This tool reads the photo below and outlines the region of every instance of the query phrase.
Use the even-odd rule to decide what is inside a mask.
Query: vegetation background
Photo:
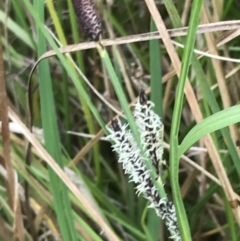
[[[240,110],[238,104],[240,99],[239,52],[239,29],[240,3],[236,0],[177,0],[150,1],[118,0],[95,1],[98,11],[103,23],[103,39],[114,39],[109,42],[102,40],[103,45],[107,45],[106,50],[96,49],[97,43],[91,43],[78,23],[71,1],[6,0],[1,2],[0,14],[2,47],[0,51],[0,116],[2,127],[0,142],[3,151],[0,156],[1,167],[0,210],[0,240],[66,240],[149,240],[168,240],[169,233],[144,198],[137,196],[133,185],[124,174],[110,143],[104,137],[105,125],[117,115],[130,112],[127,103],[134,104],[139,92],[143,87],[155,105],[155,112],[160,115],[164,124],[165,158],[169,164],[169,171],[165,181],[165,190],[176,205],[183,240],[209,241],[240,240],[238,195],[240,186],[239,131]],[[175,42],[167,41],[168,35],[167,29],[181,28],[180,31],[169,32]],[[160,32],[164,41],[156,39],[157,34],[140,35],[154,31]],[[190,26],[188,35],[184,27]],[[183,44],[184,48],[177,46],[176,42]],[[193,53],[193,48],[203,51]],[[205,25],[199,29],[199,23]],[[127,114],[127,121],[132,121]]]

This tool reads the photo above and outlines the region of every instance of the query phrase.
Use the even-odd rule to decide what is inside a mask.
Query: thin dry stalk
[[[2,134],[3,150],[2,157],[3,155],[3,165],[6,170],[6,181],[7,193],[9,200],[9,205],[13,211],[14,215],[14,237],[19,239],[20,241],[24,241],[24,233],[23,220],[20,203],[18,196],[17,188],[17,184],[14,176],[14,172],[10,156],[10,133],[9,129],[8,108],[8,99],[6,91],[5,77],[4,70],[3,54],[2,49],[2,43],[0,39],[0,120],[2,124],[1,129]]]
[[[163,103],[163,117],[165,117],[166,111],[171,102],[170,97],[171,99],[172,88],[173,84],[173,80],[172,78],[167,82],[164,94]],[[188,21],[189,14],[191,7],[191,0],[186,0],[184,4],[184,6],[182,15],[181,19],[184,27],[187,23],[187,19]],[[171,68],[172,70],[172,66],[171,64]],[[174,69],[173,70],[174,72]]]
[[[101,40],[101,44],[104,46],[108,46],[126,44],[137,42],[147,41],[155,39],[162,39],[162,35],[161,37],[158,32],[153,32],[151,33],[147,33],[127,36],[114,39],[109,39]],[[228,30],[239,29],[240,27],[240,20],[235,20],[233,21],[224,21],[216,23],[212,23],[205,25],[199,25],[198,29],[197,34],[200,34],[208,32],[214,32]],[[94,48],[96,48],[97,44],[97,43],[93,41],[94,42],[87,42],[76,44],[65,46],[58,49],[62,53],[66,53],[75,52],[80,50],[84,50]],[[170,36],[173,37],[185,36],[187,34],[188,28],[189,27],[182,27],[184,28],[170,29],[166,31],[168,31]],[[37,65],[42,59],[57,55],[56,54],[55,51],[51,50],[41,56],[35,65]],[[33,69],[37,66],[34,66],[33,68]]]
[[[7,188],[8,192],[9,204],[12,209],[14,209],[15,184],[14,171],[11,163],[10,154],[10,141],[9,122],[7,109],[8,107],[8,97],[7,97],[5,80],[4,67],[3,56],[2,47],[2,43],[0,40],[0,120],[2,124],[1,126],[1,130],[3,145],[2,153],[1,154],[3,158],[4,163],[3,164],[7,172]]]
[[[184,182],[181,186],[181,195],[183,200],[186,197],[189,190],[192,186],[194,182],[195,179],[196,181],[196,175],[198,174],[198,170],[196,169],[195,169],[191,172],[186,172],[187,176]],[[204,177],[206,176],[202,173],[202,174]],[[198,184],[201,185],[201,183]]]
[[[68,167],[71,168],[75,165],[91,150],[93,145],[95,145],[95,143],[97,143],[104,134],[104,132],[105,131],[101,130],[96,134],[95,138],[93,138],[82,148],[80,152],[77,153],[77,154],[69,164]],[[107,124],[110,125],[110,122]]]
[[[187,20],[188,20],[191,7],[191,0],[186,0],[184,4],[183,12],[182,17],[181,16],[183,26],[185,26],[187,24]]]
[[[0,217],[0,237],[3,238],[4,241],[10,241],[14,240],[12,238],[13,236],[11,228],[8,224],[9,223],[4,222],[6,221],[4,220]]]
[[[213,8],[213,21],[215,22],[219,21],[220,17],[220,15],[221,17],[224,10],[224,0],[213,0],[210,2],[212,2],[211,4]]]
[[[135,99],[135,95],[132,87],[131,82],[127,74],[127,71],[122,57],[121,50],[119,47],[120,46],[113,46],[112,49],[113,52],[115,52],[116,57],[118,61],[120,70],[121,73],[126,86],[126,89],[131,101],[132,101]],[[104,17],[105,24],[108,31],[110,37],[113,38],[115,37],[115,35],[111,25],[107,19],[105,18]]]
[[[232,106],[230,97],[228,89],[226,82],[225,76],[223,72],[223,68],[222,64],[219,60],[215,59],[211,59],[216,76],[220,93],[224,108],[228,108]],[[212,33],[206,33],[205,35],[209,52],[215,55],[218,55],[218,52],[216,44],[213,36]],[[209,23],[209,13],[206,7],[206,5],[203,9],[202,16],[202,21],[205,23]],[[237,140],[237,134],[236,136],[237,130],[236,125],[232,125],[228,128],[230,129],[231,136],[234,142]]]

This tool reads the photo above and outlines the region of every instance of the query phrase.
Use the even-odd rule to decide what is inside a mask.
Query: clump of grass
[[[239,68],[230,58],[240,59],[238,43],[235,31],[216,32],[214,36],[194,35],[199,23],[187,18],[193,13],[193,7],[201,1],[141,1],[128,0],[102,1],[103,6],[96,10],[95,1],[67,0],[67,6],[60,1],[46,1],[46,9],[43,1],[13,0],[0,9],[0,20],[4,25],[2,35],[4,65],[0,67],[5,72],[7,93],[10,105],[9,114],[13,123],[9,124],[11,143],[0,137],[0,145],[11,151],[10,160],[13,164],[15,188],[1,179],[1,220],[0,239],[8,241],[15,237],[21,240],[34,240],[44,238],[48,240],[111,240],[167,241],[174,231],[173,225],[178,218],[178,227],[183,240],[221,240],[227,237],[233,241],[240,240],[238,229],[239,217],[238,196],[234,191],[238,190],[240,173],[239,149],[236,145],[238,126],[227,127],[239,121]],[[195,16],[202,14],[205,25],[201,27],[201,33],[208,29],[208,22],[218,22],[218,27],[228,27],[224,20],[239,19],[238,2],[230,1],[209,1]],[[146,5],[155,2],[165,25],[169,29],[190,26],[191,32],[187,42],[185,37],[174,39],[184,45],[184,50],[174,48],[168,53],[171,40],[163,44],[157,39],[157,34],[149,34],[151,20],[151,30],[156,30],[153,22],[157,12],[150,14]],[[111,145],[104,137],[106,121],[115,118],[115,109],[129,126],[113,121],[112,136],[120,138],[117,148],[124,168],[117,168],[118,157],[111,151]],[[33,123],[33,136],[29,135],[21,122],[27,123],[28,115],[25,105],[26,91],[32,91]],[[151,126],[150,120],[140,118],[151,110],[150,102],[141,94],[141,103],[137,102],[138,90],[144,86],[154,104],[156,126]],[[46,57],[33,74],[33,90],[26,89],[31,67],[43,53]],[[116,36],[126,37],[123,45],[111,46],[105,49],[101,43],[102,26],[106,26],[104,35],[113,39],[103,43],[118,45],[122,39],[114,40]],[[73,40],[83,42],[85,38],[77,25],[80,24],[92,40],[101,42],[70,46]],[[174,65],[168,56],[176,51],[183,64],[182,70]],[[104,103],[90,91],[83,80],[87,79],[105,99]],[[62,169],[71,163],[77,164],[71,166],[75,180],[70,181]],[[210,58],[193,53],[193,47],[214,53]],[[76,69],[81,75],[81,79],[62,50],[72,54],[72,60],[77,60]],[[31,152],[25,153],[25,140],[30,140],[34,147]],[[135,196],[134,182],[146,199]],[[128,172],[132,181],[128,183],[121,169]],[[121,157],[123,151],[120,145],[128,151],[128,159]],[[166,174],[163,161],[170,159]],[[190,81],[184,94],[184,84],[187,77]],[[182,30],[172,30],[171,34],[183,34]],[[139,38],[137,44],[135,34],[148,33]],[[0,170],[2,177],[7,178],[4,168]],[[82,45],[86,49],[98,46],[96,50],[82,50]],[[68,131],[75,132],[78,136],[69,136]],[[220,55],[229,56],[223,63]],[[79,184],[78,189],[74,188],[72,181]],[[59,50],[58,41],[65,47]],[[200,140],[203,136],[211,134],[207,139]],[[38,136],[42,142],[44,149],[39,145]],[[10,195],[16,204],[13,209]],[[197,109],[189,109],[193,102]],[[135,104],[135,112],[129,109]],[[159,216],[166,222],[163,226]],[[132,146],[127,146],[127,137]],[[170,134],[174,123],[174,134]],[[6,162],[1,153],[0,160]],[[23,186],[23,180],[29,184]],[[168,183],[168,175],[172,183]]]

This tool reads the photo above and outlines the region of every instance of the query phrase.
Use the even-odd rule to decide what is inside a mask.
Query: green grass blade
[[[62,10],[60,5],[59,2],[57,2],[58,14],[54,6],[53,1],[49,0],[46,0],[46,5],[50,14],[57,36],[60,42],[63,46],[67,46],[67,41],[63,31],[61,23],[62,23],[62,15],[60,14]],[[63,103],[63,107],[62,109],[64,117],[64,124],[65,130],[70,130],[70,119],[71,115],[70,114],[71,112],[69,104],[69,92],[68,83],[69,85],[67,73],[65,71],[63,67],[62,68],[62,79],[61,83],[62,87],[63,99],[62,97]],[[70,152],[71,146],[70,144],[71,140],[71,135],[65,135],[65,145],[66,149]],[[59,88],[58,84],[57,86],[56,84],[56,88]]]
[[[72,0],[67,0],[69,12],[70,19],[70,23],[72,31],[71,31],[73,35],[73,39],[75,43],[79,43],[80,42],[79,29],[77,22],[77,20],[75,16],[75,12],[73,8]],[[82,52],[80,51],[78,51],[74,54],[76,54],[76,57],[79,68],[83,71],[81,72],[85,72],[85,68],[83,60]]]
[[[150,69],[151,83],[150,81],[151,87],[151,100],[155,105],[153,109],[155,113],[157,113],[161,118],[162,116],[162,82],[161,59],[160,44],[159,40],[151,40],[150,43]],[[153,20],[151,20],[151,32],[156,31],[157,31],[157,29]]]
[[[134,119],[132,113],[130,109],[121,85],[119,81],[115,71],[113,67],[107,52],[106,49],[104,49],[99,46],[98,48],[99,52],[100,55],[105,65],[113,85],[117,95],[122,108],[124,112],[129,123],[131,129],[135,138],[136,138],[136,142],[140,145],[140,138]]]
[[[229,202],[226,197],[224,193],[222,191],[222,196],[224,197],[223,199],[226,212],[227,222],[230,233],[231,241],[235,241],[239,240],[237,236],[236,227],[238,225],[236,225],[232,210],[231,206],[230,206]]]
[[[53,92],[50,74],[50,68],[47,60],[43,60],[39,65],[39,74],[40,82],[39,80],[40,96],[41,108],[42,124],[44,132],[45,146],[47,150],[50,154],[58,163],[63,168],[60,140],[58,130],[55,107],[54,103]],[[73,241],[77,240],[76,230],[74,226],[74,221],[67,188],[61,180],[51,168],[49,168],[49,172],[51,188],[54,199],[54,207],[57,217],[58,222],[62,236],[64,240],[69,240]],[[37,27],[38,49],[38,56],[41,56],[47,50],[45,38],[40,29]],[[35,1],[34,5],[39,15],[40,21],[44,21],[44,2]]]
[[[179,147],[179,157],[192,145],[197,141],[201,139],[204,136],[210,133],[220,129],[236,123],[240,122],[240,105],[238,105],[223,110],[212,115],[208,117],[198,124],[188,132],[184,139]]]
[[[151,90],[151,100],[155,105],[153,109],[155,113],[157,113],[161,118],[162,116],[162,81],[161,60],[160,44],[159,40],[151,40],[149,44],[150,54],[150,74],[151,78],[150,82]],[[151,237],[152,240],[158,240],[159,234],[159,230],[160,229],[156,228],[160,226],[160,220],[158,216],[156,214],[154,210],[149,210],[147,216],[148,214],[147,220],[148,220],[146,229],[148,229],[148,232]],[[157,31],[157,29],[153,20],[151,18],[150,27],[150,32]]]
[[[31,38],[30,38],[28,33],[15,22],[10,18],[8,17],[6,18],[6,14],[1,9],[0,11],[0,22],[1,22],[5,25],[6,24],[7,26],[8,29],[16,35],[16,37],[17,37],[22,40],[22,42],[32,49],[34,49],[34,45]],[[6,19],[7,19],[7,24],[5,22]]]
[[[188,33],[182,60],[183,63],[178,84],[173,115],[173,119],[171,132],[170,137],[170,177],[173,194],[174,202],[176,209],[178,218],[178,222],[181,234],[182,240],[191,240],[191,235],[187,218],[180,191],[178,177],[179,173],[178,142],[178,136],[181,116],[183,101],[184,93],[184,89],[189,68],[193,52],[197,29],[200,17],[200,11],[203,1],[195,0],[193,3],[189,25]]]
[[[56,11],[54,6],[52,0],[48,0],[47,3],[48,9],[53,20],[53,23],[57,33],[59,39],[62,45],[65,46],[67,45],[67,41]],[[87,104],[84,100],[80,94],[79,97],[84,113],[84,114],[89,131],[90,134],[95,134],[95,128],[92,116],[89,108]],[[94,156],[95,170],[97,182],[100,182],[101,176],[99,157],[99,148],[97,143],[93,148],[93,152]],[[70,121],[67,120],[69,119],[71,115],[69,115],[69,102],[68,98],[69,94],[68,92],[68,88],[64,88],[65,110],[66,127],[70,126],[66,123],[70,122]],[[81,83],[84,88],[86,89],[85,82],[81,78]],[[66,77],[65,79],[63,79],[63,80],[66,87],[68,83]],[[69,64],[72,65],[72,64],[69,60]]]

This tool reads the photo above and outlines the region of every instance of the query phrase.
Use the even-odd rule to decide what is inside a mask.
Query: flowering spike
[[[93,1],[94,0],[73,0],[73,4],[75,9],[75,11],[80,23],[86,32],[94,41],[98,41],[102,32],[102,24],[99,17],[98,18],[96,7]]]
[[[158,115],[157,115],[152,111],[153,103],[148,101],[144,91],[141,91],[138,102],[135,106],[134,115],[138,129],[141,135],[142,146],[146,152],[144,156],[142,153],[136,142],[132,133],[129,129],[127,124],[123,125],[119,120],[113,120],[111,124],[112,128],[108,128],[110,134],[107,138],[115,142],[112,149],[117,152],[119,156],[119,163],[121,163],[126,174],[130,174],[130,182],[134,182],[136,185],[136,194],[143,194],[144,197],[150,201],[149,207],[154,208],[158,216],[162,218],[165,222],[167,227],[171,234],[171,238],[177,241],[181,241],[177,220],[175,208],[172,202],[168,201],[166,197],[161,198],[151,178],[150,172],[147,168],[145,164],[151,158],[152,164],[156,169],[158,175],[159,174],[159,165],[164,162],[162,161],[163,147],[163,125]],[[160,178],[160,175],[157,176]]]
[[[141,138],[143,146],[146,150],[148,155],[152,161],[152,163],[156,170],[157,175],[161,174],[160,173],[160,165],[167,165],[163,159],[162,161],[163,149],[163,125],[160,118],[152,109],[154,105],[151,101],[148,101],[145,92],[141,89],[139,100],[135,106],[134,116],[136,120],[136,124],[140,133],[141,133]]]

